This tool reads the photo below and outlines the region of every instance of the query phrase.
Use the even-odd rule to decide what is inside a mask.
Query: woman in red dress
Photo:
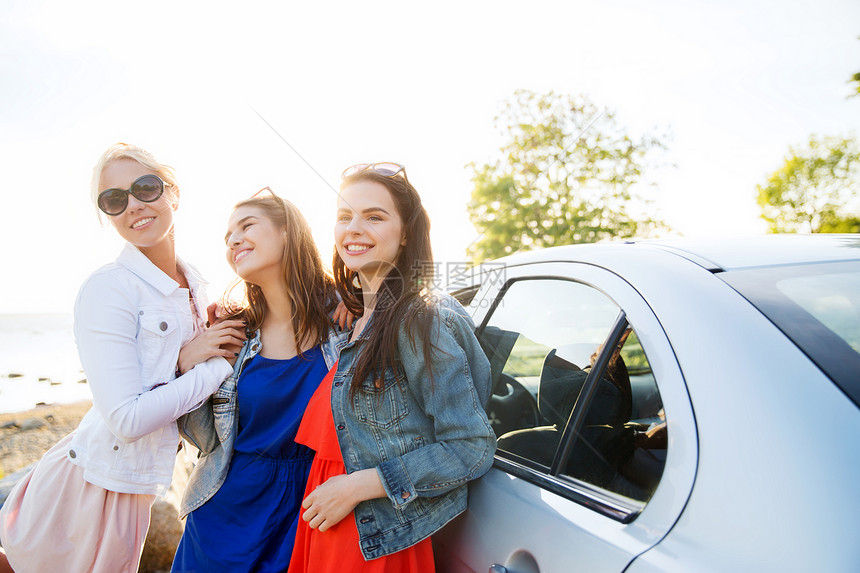
[[[349,571],[396,572],[434,572],[430,535],[466,509],[467,483],[485,473],[492,463],[496,439],[483,409],[490,395],[490,365],[474,336],[472,321],[455,299],[431,295],[434,268],[429,241],[429,220],[418,195],[399,164],[383,163],[355,165],[344,172],[335,231],[334,278],[345,305],[358,319],[349,343],[341,350],[340,358],[310,400],[295,440],[315,450],[289,573]]]

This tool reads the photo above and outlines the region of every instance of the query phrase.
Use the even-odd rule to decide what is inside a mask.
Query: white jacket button
[[[118,446],[119,445],[114,445],[113,448],[114,451],[117,451],[119,449]]]
[[[166,322],[162,321],[159,325],[160,330],[162,331],[166,331],[168,327],[168,325]]]
[[[69,450],[69,457],[74,459],[76,456],[76,454],[74,450]]]

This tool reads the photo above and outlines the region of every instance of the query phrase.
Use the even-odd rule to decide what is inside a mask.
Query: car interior
[[[647,364],[634,370],[632,378],[624,359],[624,348],[633,330],[628,327],[599,377],[583,423],[573,431],[573,443],[567,460],[559,473],[640,501],[648,500],[658,482],[665,462],[666,444],[665,422],[654,379]],[[480,341],[490,361],[494,390],[488,406],[488,413],[497,435],[499,454],[539,471],[548,472],[558,452],[561,438],[584,388],[600,348],[585,343],[552,348],[545,354],[536,385],[508,367],[512,351],[521,334],[487,325],[480,333]],[[638,362],[643,362],[644,354],[640,350]]]

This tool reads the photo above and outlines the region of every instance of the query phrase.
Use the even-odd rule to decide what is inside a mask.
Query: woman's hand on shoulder
[[[214,325],[221,320],[225,313],[223,305],[219,302],[212,302],[207,307],[207,327]]]
[[[348,330],[352,329],[356,317],[349,311],[343,301],[340,301],[332,314],[332,322],[340,327],[340,330]]]
[[[232,366],[245,338],[244,322],[240,320],[223,320],[215,323],[183,346],[180,351],[178,365],[180,374],[184,374],[193,367],[215,356],[223,356]]]

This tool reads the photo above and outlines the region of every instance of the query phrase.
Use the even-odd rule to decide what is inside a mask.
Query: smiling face
[[[226,257],[229,264],[239,277],[250,283],[259,285],[268,280],[279,280],[282,275],[282,263],[286,241],[284,231],[271,220],[260,207],[244,205],[235,209],[229,219],[225,240],[227,247]]]
[[[338,199],[337,219],[335,227],[335,243],[338,254],[350,271],[358,271],[363,283],[386,274],[394,266],[402,247],[406,242],[404,226],[390,192],[385,186],[377,182],[368,180],[360,180],[343,188]]]
[[[110,221],[121,237],[143,251],[160,246],[166,241],[172,241],[173,213],[176,207],[172,188],[166,187],[164,193],[156,201],[149,203],[141,202],[132,195],[128,195],[128,205],[125,211],[118,215],[109,217]],[[98,189],[102,191],[113,188],[122,189],[129,189],[134,181],[146,174],[158,175],[133,159],[118,159],[108,163],[103,169],[99,178]]]

